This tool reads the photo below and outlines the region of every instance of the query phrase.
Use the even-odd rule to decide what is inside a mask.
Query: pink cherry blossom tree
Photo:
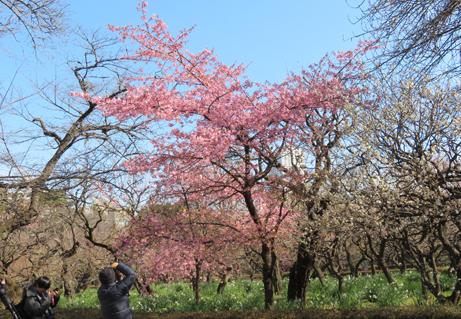
[[[298,74],[291,73],[282,83],[259,83],[248,80],[244,75],[245,67],[241,65],[227,65],[219,61],[213,51],[206,49],[194,55],[185,48],[187,37],[191,30],[184,30],[174,37],[167,31],[164,22],[156,17],[149,18],[143,14],[143,26],[109,27],[121,34],[121,39],[133,42],[137,47],[134,53],[124,57],[155,67],[143,76],[128,78],[126,82],[127,93],[121,98],[96,97],[80,93],[73,94],[99,105],[106,113],[121,120],[136,116],[143,115],[150,119],[169,122],[171,129],[163,138],[152,140],[152,151],[124,163],[132,173],[149,174],[161,185],[177,185],[169,188],[169,196],[175,197],[185,182],[192,186],[189,198],[191,203],[204,196],[212,196],[214,204],[227,199],[239,199],[240,208],[253,223],[252,237],[256,239],[263,264],[263,279],[265,291],[265,309],[273,308],[272,272],[274,265],[273,260],[279,244],[279,232],[286,220],[298,213],[290,204],[290,187],[311,178],[302,167],[285,167],[280,164],[281,157],[302,145],[309,145],[312,130],[326,121],[318,111],[325,110],[333,114],[347,105],[363,105],[369,103],[360,99],[367,89],[361,85],[365,77],[362,63],[355,58],[373,47],[371,43],[362,43],[356,50],[331,54]],[[142,2],[138,9],[146,12],[147,2]],[[205,216],[211,216],[209,208],[200,212]]]
[[[157,185],[162,189],[160,193],[154,195],[150,206],[136,216],[128,230],[119,237],[119,243],[115,248],[120,255],[124,255],[126,259],[136,261],[138,271],[147,279],[142,283],[146,286],[151,282],[158,280],[167,281],[190,278],[194,273],[192,281],[197,300],[200,300],[200,290],[201,272],[223,273],[229,268],[238,268],[238,260],[246,249],[253,249],[259,240],[258,231],[253,221],[243,208],[242,204],[238,197],[234,195],[216,202],[216,194],[195,195],[193,185],[189,185],[183,180],[163,180]],[[272,201],[269,197],[261,200],[267,208],[266,228],[273,233],[264,235],[268,237],[276,235],[280,241],[288,242],[286,246],[277,251],[278,256],[285,257],[289,251],[285,247],[294,241],[292,232],[295,222],[293,213],[287,217],[282,228],[276,231],[270,228],[279,224],[277,215],[272,212],[279,207],[279,201]],[[167,193],[168,200],[175,200],[178,204],[174,205],[160,204]]]

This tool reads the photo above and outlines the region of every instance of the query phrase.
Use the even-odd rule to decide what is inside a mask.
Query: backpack
[[[28,316],[25,310],[24,311],[25,299],[26,294],[25,291],[26,287],[24,287],[21,301],[16,305],[15,306],[16,310],[19,315],[21,319],[32,319],[32,317]]]

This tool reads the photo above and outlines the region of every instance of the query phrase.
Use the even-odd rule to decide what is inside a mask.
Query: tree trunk
[[[414,244],[410,241],[410,237],[407,232],[404,232],[405,236],[404,247],[412,257],[416,265],[416,268],[420,271],[421,278],[423,297],[427,300],[427,291],[430,291],[434,296],[440,300],[446,300],[446,298],[441,295],[441,288],[440,283],[438,277],[437,265],[434,256],[434,251],[430,251],[428,254],[424,254],[422,250],[418,246]],[[430,272],[430,267],[432,267],[434,282],[432,282]],[[426,262],[426,259],[429,263],[429,268]]]
[[[338,270],[333,264],[333,262],[332,261],[328,269],[330,273],[330,274],[338,280],[338,287],[339,299],[342,299],[343,293],[343,279],[342,275],[338,272]]]
[[[383,272],[389,284],[391,284],[395,282],[390,271],[389,270],[385,261],[385,247],[387,240],[388,239],[381,239],[378,252],[375,250],[371,236],[368,233],[367,236],[371,253],[376,257],[379,266]]]
[[[201,268],[201,264],[197,259],[196,262],[196,274],[194,282],[195,286],[195,298],[198,303],[201,299],[200,292],[200,278]]]
[[[458,267],[456,272],[457,276],[457,279],[455,287],[452,293],[448,299],[449,301],[455,305],[456,305],[459,303],[461,296],[461,268],[459,267]]]
[[[327,263],[330,274],[338,280],[338,287],[339,299],[342,299],[343,295],[343,277],[341,274],[341,265],[339,257],[339,251],[340,245],[338,239],[335,239],[334,243],[333,241],[333,246],[326,253]]]
[[[405,252],[404,249],[401,249],[401,253],[400,256],[401,262],[400,271],[401,273],[405,273],[407,270],[407,264],[405,256]]]
[[[309,281],[310,269],[310,259],[307,250],[307,245],[301,241],[298,246],[297,260],[293,267],[295,267],[294,271],[290,273],[289,289],[287,297],[288,300],[301,300],[302,304],[305,305],[306,299],[306,291],[307,285]]]
[[[272,310],[274,301],[274,295],[272,283],[272,262],[271,249],[268,243],[262,243],[262,252],[261,254],[263,262],[263,280],[265,295],[265,310]]]
[[[62,277],[63,281],[63,292],[64,296],[68,298],[69,300],[73,300],[75,297],[75,293],[73,277],[69,271],[68,270],[68,265],[65,263],[63,263]]]
[[[68,298],[70,300],[74,300],[75,296],[75,291],[73,286],[73,282],[70,275],[65,275],[63,278],[63,284],[64,296]]]
[[[438,270],[437,267],[437,263],[434,252],[433,251],[430,255],[429,259],[430,265],[432,268],[434,284],[438,291],[437,290],[437,295],[438,297],[441,293],[441,288]]]
[[[271,254],[273,266],[272,277],[272,282],[275,295],[280,295],[282,291],[282,279],[281,270],[279,264],[279,260],[275,253],[273,251]]]
[[[233,269],[230,267],[228,267],[224,272],[221,278],[221,280],[218,286],[217,293],[218,294],[223,294],[225,287],[227,284],[229,280],[229,278],[228,273]]]
[[[77,284],[75,289],[75,293],[84,293],[88,288],[94,281],[94,276],[93,278],[94,270],[90,263],[87,268],[80,278],[77,278]]]
[[[361,259],[356,263],[355,268],[355,272],[357,273],[357,277],[359,273],[359,268],[361,267],[362,263],[366,261],[366,260],[365,256],[362,255]]]
[[[428,297],[429,297],[428,293],[427,288],[423,280],[421,279],[422,294],[423,298],[424,301],[427,306]]]
[[[375,275],[376,277],[376,268],[375,264],[374,259],[372,256],[370,259],[370,266],[373,278]]]
[[[389,284],[391,284],[395,282],[393,278],[392,274],[386,264],[384,260],[382,260],[378,259],[378,264],[382,270]]]
[[[344,247],[345,249],[347,262],[349,267],[351,276],[357,278],[358,276],[358,272],[357,272],[354,264],[352,258],[350,251],[350,246],[347,246],[347,242],[344,243]]]
[[[313,267],[315,272],[321,283],[323,287],[327,287],[328,286],[326,282],[324,273],[320,266],[319,265],[317,260],[314,260],[313,263]]]
[[[261,241],[262,247],[261,251],[261,255],[263,263],[262,269],[264,289],[265,293],[265,309],[269,310],[273,309],[273,298],[272,275],[272,267],[271,246],[268,238],[267,238],[262,234]],[[254,203],[250,189],[251,185],[244,185],[248,190],[241,193],[244,197],[247,208],[254,222],[257,227],[261,227],[261,221]]]
[[[451,295],[447,300],[456,305],[459,303],[461,296],[461,253],[459,250],[459,246],[455,246],[447,237],[446,221],[438,223],[437,231],[437,235],[442,243],[444,248],[449,253],[451,267],[456,271],[457,279],[454,290]],[[457,229],[460,229],[459,225]]]
[[[295,261],[290,269],[289,274],[289,279],[287,293],[287,299],[292,301],[296,299],[296,280],[297,266],[297,262]]]
[[[145,285],[140,282],[139,277],[136,277],[134,285],[140,296],[141,295],[147,295],[145,294],[151,295],[155,294],[150,285],[150,284]]]

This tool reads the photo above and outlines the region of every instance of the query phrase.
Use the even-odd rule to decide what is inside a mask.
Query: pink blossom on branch
[[[298,213],[290,204],[287,187],[308,181],[311,177],[304,167],[281,167],[280,160],[284,153],[300,148],[316,153],[323,151],[313,144],[310,138],[327,125],[332,132],[337,122],[329,120],[345,107],[368,107],[373,103],[362,98],[368,91],[363,81],[367,76],[357,57],[374,47],[374,43],[362,42],[356,50],[327,55],[317,64],[313,64],[298,74],[293,73],[281,83],[259,83],[248,80],[244,75],[245,65],[226,65],[218,60],[213,51],[207,49],[196,54],[185,49],[186,39],[191,30],[184,30],[174,38],[166,29],[166,25],[157,16],[149,18],[143,17],[144,26],[109,27],[120,34],[122,40],[135,41],[137,50],[124,58],[143,62],[153,67],[152,74],[127,79],[125,96],[119,98],[93,97],[77,93],[73,94],[99,105],[105,113],[121,120],[141,115],[153,120],[171,122],[173,128],[161,138],[152,140],[153,152],[128,160],[124,165],[134,173],[154,174],[157,188],[173,202],[185,199],[181,194],[188,186],[187,200],[191,203],[200,203],[200,209],[185,209],[181,218],[193,217],[193,223],[186,227],[178,215],[170,220],[158,219],[154,216],[146,216],[136,222],[131,231],[124,235],[120,249],[137,256],[136,261],[153,273],[169,276],[166,271],[176,264],[187,273],[198,260],[206,266],[219,259],[217,251],[229,253],[227,240],[240,247],[247,245],[260,246],[265,281],[266,307],[271,307],[272,289],[270,285],[271,253],[276,252],[283,239],[282,232],[289,233],[290,223]],[[228,201],[238,203],[240,217],[236,219],[231,210],[217,212],[213,205]],[[208,223],[216,218],[228,225],[201,233],[197,223]],[[140,7],[143,12],[147,5],[144,1]],[[247,227],[243,227],[239,220],[245,220]],[[168,266],[161,261],[169,260]],[[161,254],[158,247],[164,247]]]

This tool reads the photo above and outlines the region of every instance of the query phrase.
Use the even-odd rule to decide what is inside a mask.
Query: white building
[[[294,165],[295,166],[302,169],[306,165],[306,161],[305,154],[303,149],[298,148],[298,149],[289,150],[285,150],[282,154],[281,161],[281,165],[287,169],[291,169]]]

